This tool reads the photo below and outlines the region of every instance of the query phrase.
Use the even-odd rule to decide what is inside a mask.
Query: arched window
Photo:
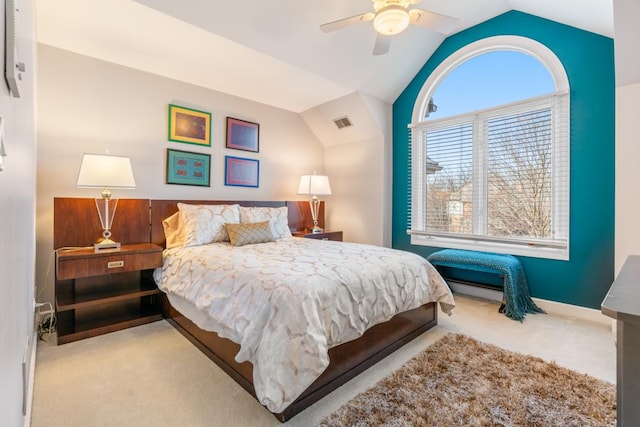
[[[569,215],[569,108],[568,79],[560,61],[548,48],[530,39],[511,35],[484,39],[460,49],[440,64],[426,81],[415,104],[411,129],[411,197],[409,233],[413,244],[481,250],[558,259],[568,259]]]

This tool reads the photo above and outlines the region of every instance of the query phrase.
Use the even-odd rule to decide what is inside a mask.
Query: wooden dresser
[[[602,313],[616,320],[617,380],[617,426],[640,426],[640,406],[637,401],[640,394],[640,255],[633,255],[628,257],[602,303],[601,308]]]

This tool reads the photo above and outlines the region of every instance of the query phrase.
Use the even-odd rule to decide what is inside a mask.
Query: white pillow
[[[277,208],[265,207],[247,207],[239,206],[240,216],[240,223],[251,223],[269,221],[274,239],[278,239],[292,236],[288,223],[288,210],[286,206]]]
[[[226,223],[239,223],[240,219],[238,205],[195,205],[178,203],[178,208],[180,212],[184,230],[184,247],[195,246],[224,241],[229,241],[229,236],[224,225]]]

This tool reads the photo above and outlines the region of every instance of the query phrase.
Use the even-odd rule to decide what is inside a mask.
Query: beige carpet
[[[608,319],[606,325],[553,315],[527,316],[525,323],[515,322],[498,313],[499,302],[474,299],[457,294],[457,306],[452,317],[440,313],[438,326],[417,338],[353,379],[283,425],[253,398],[170,325],[165,320],[59,346],[42,341],[38,342],[31,427],[145,427],[175,426],[212,427],[300,427],[317,426],[322,420],[358,394],[372,387],[449,333],[458,333],[520,353],[533,355],[613,383],[616,379],[615,342]]]
[[[539,358],[507,351],[458,334],[448,334],[402,367],[367,391],[357,396],[322,421],[323,426],[577,426],[615,426],[616,414],[615,387],[610,383],[546,362]]]

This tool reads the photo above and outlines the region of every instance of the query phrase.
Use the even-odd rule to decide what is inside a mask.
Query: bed
[[[411,253],[364,245],[291,237],[288,227],[299,219],[298,205],[287,207],[285,202],[187,201],[151,200],[151,242],[168,247],[164,252],[164,266],[153,273],[160,290],[164,290],[163,311],[169,322],[282,421],[289,419],[409,341],[437,324],[438,301],[446,312],[453,310],[454,302],[446,283],[429,263]],[[180,206],[182,218],[198,218],[193,205],[197,205],[205,212],[214,211],[223,216],[240,208],[244,216],[231,221],[244,224],[228,229],[227,241],[223,237],[219,227],[214,230],[193,226],[184,241],[176,244],[172,236],[167,246],[167,218],[174,218]],[[274,239],[254,244],[241,244],[235,229],[245,230],[244,223],[251,227],[250,234],[255,239],[255,230],[269,230]],[[284,212],[290,222],[284,230],[281,221],[259,215],[267,212]]]

